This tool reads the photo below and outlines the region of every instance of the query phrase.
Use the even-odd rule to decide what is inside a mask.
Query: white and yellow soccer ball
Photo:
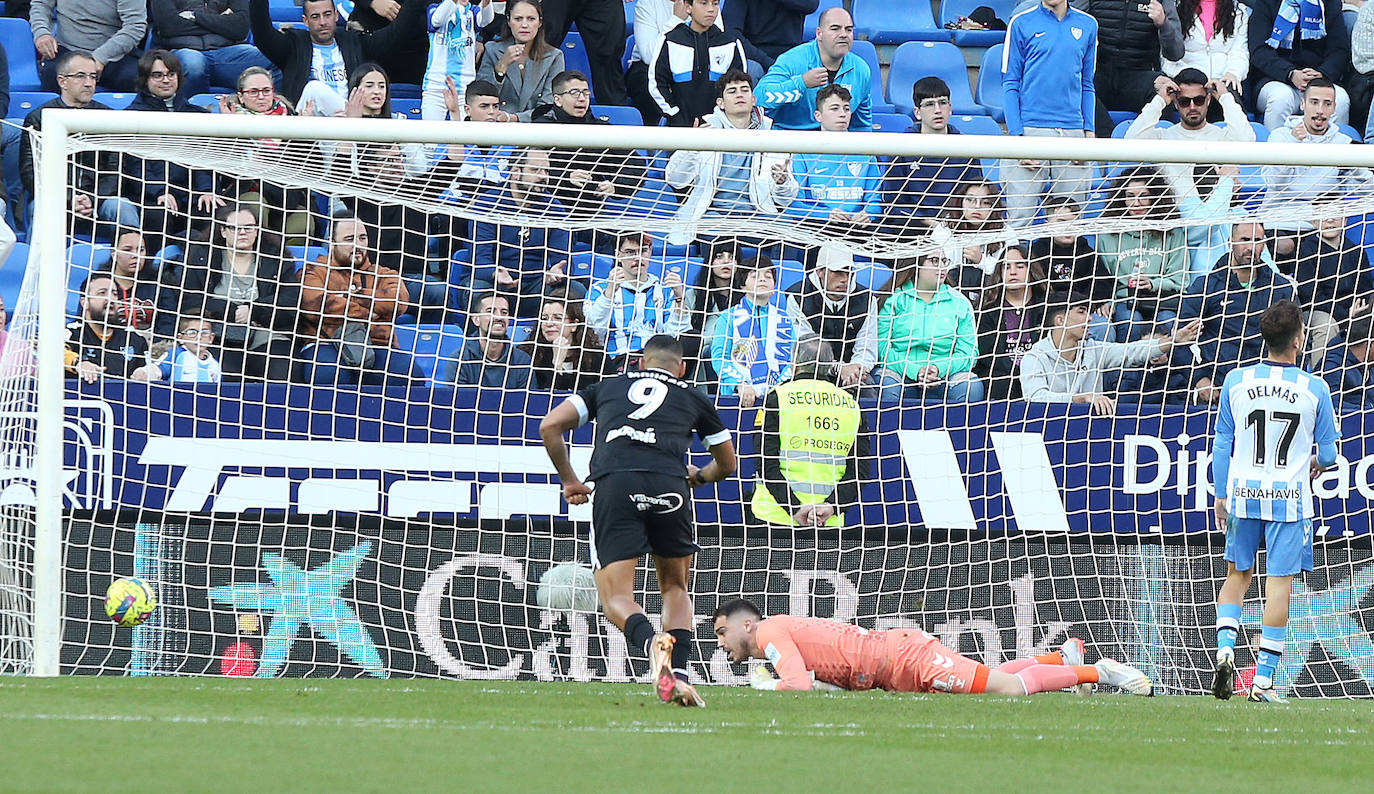
[[[552,567],[541,577],[536,596],[539,607],[555,611],[596,612],[599,603],[594,576],[590,569],[580,563],[563,563]]]
[[[115,579],[106,591],[105,612],[114,622],[123,627],[133,627],[144,623],[153,613],[157,604],[156,596],[152,588],[141,579],[130,577]]]

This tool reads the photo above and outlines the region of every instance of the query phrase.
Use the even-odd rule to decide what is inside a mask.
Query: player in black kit
[[[697,551],[688,488],[724,479],[736,472],[737,460],[731,437],[708,398],[680,379],[685,373],[682,346],[673,336],[656,335],[644,345],[642,368],[589,386],[558,405],[541,422],[540,433],[549,456],[561,477],[565,499],[571,504],[584,504],[594,492],[573,472],[564,438],[566,432],[596,419],[596,437],[587,480],[596,484],[590,549],[599,596],[605,616],[626,634],[629,650],[648,656],[660,700],[685,706],[705,705],[686,677],[693,636],[693,607],[688,589],[692,556]],[[633,594],[637,563],[647,553],[652,556],[663,601],[662,633],[656,634]],[[683,462],[694,432],[708,448],[714,460],[702,468]]]

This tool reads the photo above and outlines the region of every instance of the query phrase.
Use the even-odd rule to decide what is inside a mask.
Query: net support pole
[[[68,128],[62,119],[49,111],[44,116],[38,164],[34,218],[34,237],[39,255],[30,259],[30,266],[38,269],[38,364],[34,472],[36,496],[36,527],[34,568],[33,675],[52,677],[60,673],[62,594],[63,367],[66,276],[65,219],[67,210],[68,172],[66,164]]]

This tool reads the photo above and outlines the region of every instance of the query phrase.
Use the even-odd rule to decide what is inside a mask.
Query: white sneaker
[[[1256,685],[1252,685],[1247,697],[1248,701],[1253,702],[1283,704],[1290,702],[1285,698],[1277,694],[1272,687],[1262,688]]]
[[[1132,694],[1150,697],[1153,693],[1153,686],[1148,677],[1138,669],[1114,660],[1105,658],[1100,660],[1094,665],[1099,672],[1100,682],[1106,684],[1124,689]]]
[[[1060,646],[1059,652],[1065,666],[1081,666],[1085,664],[1085,644],[1082,639],[1070,637]],[[1075,693],[1082,697],[1090,696],[1093,692],[1093,685],[1089,683],[1082,683],[1074,687]]]

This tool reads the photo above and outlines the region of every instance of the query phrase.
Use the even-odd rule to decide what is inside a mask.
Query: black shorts
[[[694,540],[694,522],[688,487],[684,477],[649,472],[633,471],[605,475],[596,480],[592,498],[592,525],[590,555],[594,568],[598,569],[610,563],[628,559],[637,559],[647,554],[673,558],[690,556],[701,550]]]

